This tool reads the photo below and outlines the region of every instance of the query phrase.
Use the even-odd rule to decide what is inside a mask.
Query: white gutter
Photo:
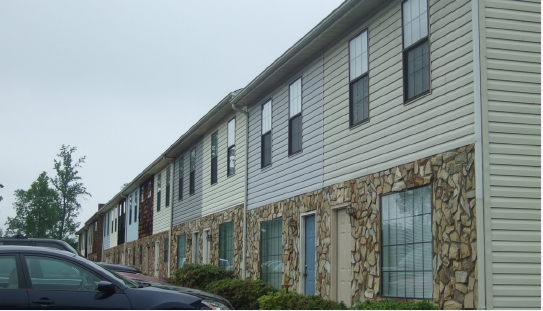
[[[473,54],[474,86],[475,146],[475,176],[477,224],[477,248],[478,282],[478,309],[486,309],[486,289],[488,285],[486,280],[485,247],[484,197],[483,166],[483,143],[482,134],[483,130],[482,107],[481,65],[480,36],[479,0],[472,0],[472,14]]]
[[[236,111],[241,113],[245,115],[246,119],[245,147],[245,164],[244,195],[244,203],[243,222],[242,245],[242,266],[241,264],[242,272],[242,279],[245,280],[246,278],[246,243],[247,221],[247,208],[248,196],[247,198],[248,192],[247,190],[248,186],[248,150],[249,128],[249,120],[248,107],[246,111],[242,110],[236,106],[236,104],[232,102],[232,108]]]

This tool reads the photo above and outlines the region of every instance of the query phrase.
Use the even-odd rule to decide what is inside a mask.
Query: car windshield
[[[104,268],[89,260],[87,260],[87,263],[91,264],[94,268],[98,270],[103,272],[109,276],[124,284],[128,287],[131,288],[135,288],[140,287],[139,284],[124,277],[110,270]]]

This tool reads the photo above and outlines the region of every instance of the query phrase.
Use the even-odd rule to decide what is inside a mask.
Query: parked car
[[[124,278],[101,267],[93,262],[69,252],[38,247],[20,246],[8,246],[2,245],[0,249],[0,309],[17,309],[42,308],[46,307],[54,309],[213,309],[212,304],[196,296],[169,290],[139,284]]]
[[[74,249],[71,245],[64,241],[60,240],[39,238],[27,238],[22,235],[18,235],[11,237],[0,237],[0,245],[9,245],[32,246],[47,247],[56,249],[63,250],[73,253],[79,256],[83,256]]]

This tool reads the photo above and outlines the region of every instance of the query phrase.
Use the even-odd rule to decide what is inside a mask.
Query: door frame
[[[305,278],[304,274],[305,270],[305,253],[306,249],[305,240],[305,218],[309,216],[315,216],[315,248],[317,245],[317,237],[316,230],[317,232],[316,219],[316,211],[310,211],[308,212],[300,213],[299,224],[300,222],[299,240],[300,238],[300,255],[298,271],[299,273],[299,293],[304,294],[305,292]],[[315,265],[315,271],[317,271],[317,265]],[[315,294],[316,292],[316,283],[315,285]],[[315,253],[315,259],[317,256]]]
[[[330,282],[330,298],[337,301],[337,285],[336,278],[331,276],[337,276],[337,260],[338,251],[337,238],[338,240],[337,232],[338,228],[337,224],[339,212],[346,212],[346,208],[350,207],[351,203],[347,201],[347,203],[338,204],[331,207],[331,215],[330,219],[331,223],[330,228],[331,246],[330,251],[331,249],[332,256],[330,256],[330,264],[331,268],[330,275],[331,275]],[[352,269],[351,271],[351,283],[352,281]]]

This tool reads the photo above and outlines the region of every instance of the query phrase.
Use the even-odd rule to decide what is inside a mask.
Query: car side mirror
[[[97,286],[97,290],[100,292],[107,294],[113,294],[115,291],[115,285],[110,282],[106,281],[100,281]]]

